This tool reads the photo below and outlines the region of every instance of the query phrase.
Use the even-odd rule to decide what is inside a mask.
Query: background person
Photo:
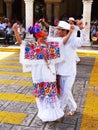
[[[49,32],[49,36],[52,37],[57,37],[57,29],[55,27],[58,25],[59,21],[58,19],[54,19],[54,25],[53,26],[47,23],[43,17],[42,21],[44,25],[48,28]]]
[[[6,30],[6,36],[7,44],[10,44],[10,39],[12,43],[13,41],[13,33],[14,33],[12,28],[12,24],[9,20]]]

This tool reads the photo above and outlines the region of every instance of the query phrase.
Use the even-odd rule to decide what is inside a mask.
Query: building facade
[[[10,19],[14,19],[19,20],[24,23],[25,23],[27,29],[30,25],[33,25],[34,21],[43,17],[46,17],[48,21],[49,22],[51,23],[55,17],[55,19],[63,19],[68,17],[81,18],[83,15],[83,20],[84,24],[86,21],[88,24],[86,30],[87,28],[88,40],[89,40],[90,29],[90,25],[91,19],[95,19],[94,18],[98,19],[98,15],[97,11],[98,5],[98,0],[0,0],[0,17],[6,17]]]

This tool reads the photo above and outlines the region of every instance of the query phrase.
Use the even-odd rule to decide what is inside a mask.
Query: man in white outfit
[[[63,110],[68,104],[70,111],[69,110],[68,115],[74,115],[76,111],[77,107],[77,105],[73,97],[72,91],[72,87],[74,83],[76,75],[77,70],[76,69],[76,49],[81,46],[82,46],[82,45],[86,39],[86,34],[84,28],[83,30],[83,26],[82,24],[80,25],[81,31],[81,36],[79,37],[74,36],[76,35],[71,35],[69,39],[68,40],[65,45],[63,43],[63,48],[62,52],[64,55],[65,61],[62,61],[64,62],[58,64],[57,67],[57,74],[60,75],[60,79],[61,95],[60,97],[61,101],[61,106]],[[60,30],[62,26],[62,29],[65,30],[64,26],[62,25],[64,25],[64,21],[60,21],[57,28]]]

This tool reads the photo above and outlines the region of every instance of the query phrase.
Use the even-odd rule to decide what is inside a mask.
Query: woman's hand
[[[20,45],[22,42],[22,40],[20,36],[18,30],[18,26],[16,22],[13,26],[13,30],[17,41]]]

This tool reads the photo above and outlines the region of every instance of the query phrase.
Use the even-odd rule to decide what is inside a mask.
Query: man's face
[[[57,30],[58,37],[62,37],[66,36],[67,32],[67,30],[59,28]]]
[[[70,20],[69,19],[69,24],[72,25],[74,24],[74,21]]]

